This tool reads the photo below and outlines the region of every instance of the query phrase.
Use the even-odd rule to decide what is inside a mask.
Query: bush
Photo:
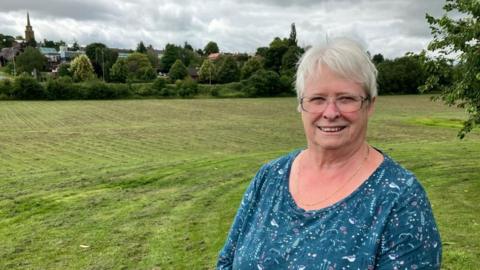
[[[81,91],[78,91],[78,88],[74,87],[72,78],[68,76],[64,76],[57,79],[49,79],[46,84],[45,89],[47,99],[54,100],[78,99],[80,99],[83,97]]]
[[[11,91],[11,96],[17,99],[29,100],[42,99],[46,97],[44,88],[42,86],[37,80],[26,74],[22,74],[22,75],[16,78],[13,84],[12,93]]]
[[[188,77],[184,80],[183,81],[177,80],[176,83],[175,82],[178,92],[178,94],[183,98],[190,97],[196,95],[198,92],[198,87],[197,82]]]
[[[280,76],[275,72],[271,71],[259,70],[247,80],[244,80],[245,90],[246,94],[251,97],[264,96],[276,96],[282,92],[282,86],[280,82]]]
[[[102,81],[92,81],[83,85],[86,89],[86,93],[85,98],[90,99],[115,99],[129,96],[130,92],[128,86],[124,84],[108,84]]]
[[[152,89],[154,93],[159,93],[166,87],[167,83],[167,82],[166,78],[158,77],[153,83],[151,86]]]
[[[0,99],[7,99],[9,98],[12,91],[12,87],[13,87],[12,81],[8,79],[4,79],[3,81],[0,81]]]

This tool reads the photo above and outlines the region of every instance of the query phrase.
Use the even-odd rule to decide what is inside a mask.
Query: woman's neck
[[[340,169],[343,167],[347,167],[353,163],[357,160],[362,160],[369,146],[366,142],[362,142],[362,143],[355,147],[344,148],[338,149],[314,149],[310,147],[306,149],[304,154],[309,166],[313,166],[314,169],[323,170]]]

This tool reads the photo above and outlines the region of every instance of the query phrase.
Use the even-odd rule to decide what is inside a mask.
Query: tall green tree
[[[215,65],[213,64],[211,60],[207,59],[205,59],[202,64],[199,71],[199,77],[200,81],[204,82],[208,82],[210,84],[215,81],[216,73]]]
[[[426,78],[424,69],[420,55],[408,54],[407,55],[391,60],[385,60],[377,65],[378,75],[378,86],[380,94],[415,94],[419,93],[419,87],[422,85]]]
[[[278,73],[280,72],[282,66],[282,62],[283,56],[288,50],[289,49],[288,42],[289,44],[288,39],[281,39],[277,36],[270,44],[265,56],[265,67]]]
[[[118,57],[118,52],[109,48],[103,43],[92,43],[86,46],[85,52],[92,64],[94,68],[95,74],[100,78],[102,78],[109,82],[109,71],[114,63],[115,63]]]
[[[164,53],[160,61],[161,65],[159,66],[161,66],[160,70],[165,73],[169,72],[170,69],[177,59],[180,59],[181,55],[182,48],[173,44],[167,44],[164,49]]]
[[[137,45],[136,52],[143,53],[147,53],[147,49],[144,44],[143,41],[139,41],[141,42]]]
[[[24,52],[19,55],[15,58],[16,64],[17,74],[24,72],[30,73],[35,70],[39,72],[44,70],[47,63],[47,59],[41,53],[38,49],[31,47],[27,47]]]
[[[70,66],[70,70],[73,76],[74,81],[86,81],[95,78],[94,70],[89,58],[85,55],[84,56],[83,54],[78,56],[71,62]]]
[[[204,54],[208,56],[208,55],[213,53],[217,53],[219,52],[219,48],[216,42],[212,41],[211,41],[207,43],[204,49]]]
[[[179,80],[183,80],[188,74],[187,68],[186,67],[182,62],[181,60],[177,59],[173,65],[171,67],[168,74],[171,80],[174,81]]]
[[[240,70],[236,62],[232,56],[226,56],[222,61],[218,69],[217,77],[219,82],[222,83],[227,83],[231,82],[238,81],[240,77]]]
[[[263,63],[260,57],[251,57],[243,66],[241,70],[241,77],[242,79],[246,79],[253,75],[253,74],[259,70],[263,69]]]
[[[135,52],[128,56],[126,60],[126,64],[128,72],[128,80],[133,81],[148,81],[152,80],[156,78],[156,73],[151,64],[146,54]]]
[[[116,82],[125,83],[127,79],[128,75],[128,71],[127,64],[125,59],[119,58],[112,67],[110,71],[110,75],[111,81]]]
[[[297,41],[296,30],[295,23],[292,23],[291,25],[291,29],[288,41],[288,45],[291,46],[297,47]]]
[[[480,1],[476,0],[447,0],[443,8],[446,12],[441,18],[435,18],[427,13],[426,18],[430,26],[433,39],[428,47],[429,50],[438,54],[438,59],[444,59],[448,58],[452,55],[458,55],[457,64],[459,70],[462,75],[455,78],[452,84],[443,84],[440,79],[446,71],[442,66],[434,64],[439,61],[430,61],[427,65],[427,71],[431,74],[426,81],[422,90],[425,91],[436,89],[441,90],[440,99],[445,103],[451,106],[455,105],[462,108],[465,108],[468,115],[468,120],[464,121],[462,129],[458,133],[459,138],[464,138],[465,135],[472,130],[474,126],[480,123],[480,8]]]

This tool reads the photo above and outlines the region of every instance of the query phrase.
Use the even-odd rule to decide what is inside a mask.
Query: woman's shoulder
[[[382,152],[384,160],[375,173],[373,178],[375,183],[383,189],[381,190],[388,191],[387,194],[393,194],[400,198],[403,196],[410,194],[414,191],[424,193],[424,190],[418,179],[414,173],[403,166],[387,154]]]
[[[291,165],[296,156],[300,153],[301,149],[297,149],[267,162],[261,166],[256,175],[255,180],[257,186],[263,186],[266,182],[271,183],[272,181],[279,180],[281,181],[285,176],[290,171]]]

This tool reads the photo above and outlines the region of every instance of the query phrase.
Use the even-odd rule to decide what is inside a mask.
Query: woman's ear
[[[374,113],[375,109],[376,96],[374,97],[372,97],[369,102],[368,111],[368,115],[369,117]]]

